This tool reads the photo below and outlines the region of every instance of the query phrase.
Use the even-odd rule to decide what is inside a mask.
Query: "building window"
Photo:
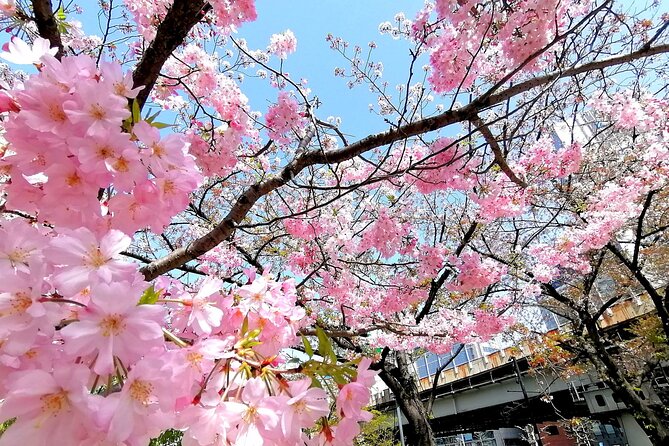
[[[425,359],[424,357],[419,357],[416,362],[417,367],[417,371],[419,378],[424,378],[429,376]]]
[[[439,360],[438,356],[433,353],[429,353],[426,355],[427,369],[429,375],[433,375],[437,372],[436,371],[439,366]]]
[[[468,361],[466,349],[462,349],[458,355],[455,358],[454,362],[456,366],[458,366],[467,363]]]
[[[439,362],[440,366],[446,365],[447,363],[446,369],[454,368],[453,361],[451,361],[452,355],[451,353],[444,353],[446,354],[439,355]]]
[[[471,361],[478,358],[479,356],[476,347],[472,344],[468,345],[467,345],[465,349],[467,354],[468,360]]]

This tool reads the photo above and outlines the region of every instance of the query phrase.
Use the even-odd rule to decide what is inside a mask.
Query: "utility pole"
[[[515,357],[512,357],[511,361],[512,361],[515,373],[522,392],[525,403],[529,408],[529,397],[523,381],[519,367]],[[531,425],[533,427],[534,435],[536,438],[535,442],[534,442],[536,446],[543,446],[541,439],[540,432],[536,424],[537,423],[532,422]]]
[[[400,438],[401,446],[406,446],[405,443],[403,429],[403,425],[401,416],[401,412],[396,400],[396,407],[397,417],[399,429],[399,434]]]

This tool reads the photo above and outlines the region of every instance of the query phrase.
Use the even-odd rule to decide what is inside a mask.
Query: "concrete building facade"
[[[537,370],[529,366],[528,359],[532,352],[523,344],[511,347],[496,349],[488,345],[468,345],[461,349],[454,349],[451,355],[425,354],[416,361],[415,370],[422,398],[427,401],[432,391],[434,372],[452,357],[450,365],[440,373],[436,389],[431,422],[439,445],[478,446],[508,446],[529,445],[552,446],[578,446],[588,444],[594,446],[653,446],[626,407],[614,397],[613,392],[593,373],[584,373],[565,379],[546,370]],[[630,299],[620,303],[602,317],[600,324],[603,329],[631,320],[652,311],[652,304],[642,299]],[[378,410],[390,411],[396,408],[392,393],[386,388],[378,388],[373,397],[373,404]],[[656,379],[654,385],[648,385],[640,390],[644,398],[657,399],[657,387],[669,387],[669,378],[663,382]],[[402,419],[407,446],[411,444],[412,428]],[[583,420],[579,430],[570,428],[569,420]]]

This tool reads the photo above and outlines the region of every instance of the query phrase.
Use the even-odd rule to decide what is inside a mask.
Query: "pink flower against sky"
[[[280,91],[278,95],[277,103],[270,106],[265,116],[265,120],[269,136],[276,141],[280,143],[287,143],[290,139],[290,133],[299,130],[306,124],[306,120],[302,115],[298,101],[287,91]]]
[[[288,54],[295,52],[297,44],[297,40],[293,32],[289,29],[282,33],[274,34],[270,37],[270,44],[268,47],[268,51],[281,59],[287,59]]]
[[[17,37],[12,37],[11,41],[6,44],[3,48],[4,52],[0,53],[0,57],[11,63],[18,64],[35,64],[40,63],[41,59],[45,54],[54,55],[57,53],[57,48],[50,48],[49,40],[37,37],[32,45],[28,44]],[[8,8],[8,4],[7,0],[0,1],[0,10],[4,11]]]

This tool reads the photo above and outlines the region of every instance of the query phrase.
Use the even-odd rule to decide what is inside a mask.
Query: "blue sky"
[[[369,42],[374,41],[377,45],[370,59],[384,63],[384,79],[390,83],[389,91],[397,98],[396,84],[406,82],[410,58],[409,43],[403,40],[393,40],[389,35],[380,35],[378,25],[385,21],[393,21],[394,15],[401,11],[411,20],[423,4],[422,0],[293,0],[282,2],[271,0],[257,0],[258,21],[242,24],[235,38],[245,38],[252,49],[265,49],[272,34],[291,29],[298,39],[297,52],[289,56],[283,67],[295,81],[306,77],[313,96],[318,96],[321,105],[317,111],[318,117],[325,120],[329,115],[343,118],[341,128],[347,135],[350,143],[370,134],[385,130],[390,126],[383,118],[369,112],[369,103],[376,103],[376,95],[371,94],[366,85],[360,85],[351,90],[346,85],[347,79],[333,77],[335,67],[348,68],[348,62],[337,52],[330,49],[325,37],[330,33],[362,48],[366,56]],[[270,102],[276,100],[277,90],[270,87],[266,81],[258,82],[248,78],[242,85],[243,92],[249,97],[251,108],[265,113]],[[77,2],[83,9],[83,14],[68,14],[68,20],[80,20],[86,33],[101,35],[98,4],[96,0],[81,0]],[[416,82],[424,77],[419,67],[427,61],[423,60],[417,67]],[[270,64],[278,69],[278,58],[272,58]],[[0,44],[8,40],[10,33],[0,37]],[[31,68],[23,66],[19,68],[32,72]],[[123,0],[114,0],[117,6]]]
[[[408,64],[410,59],[407,42],[394,40],[389,36],[379,34],[378,25],[384,21],[392,21],[397,12],[404,11],[409,19],[422,7],[423,1],[375,0],[293,0],[286,2],[259,0],[257,4],[258,18],[256,22],[243,25],[239,32],[248,42],[250,47],[263,48],[268,44],[269,38],[273,33],[291,29],[298,39],[297,52],[289,56],[283,67],[295,79],[308,78],[311,90],[323,103],[318,112],[321,118],[333,115],[341,117],[343,130],[352,135],[351,140],[357,140],[371,133],[386,129],[388,125],[379,117],[369,112],[368,103],[376,103],[376,97],[370,94],[366,86],[362,85],[351,90],[347,87],[345,79],[333,77],[335,67],[347,68],[347,62],[336,52],[330,49],[325,39],[328,33],[344,38],[353,45],[360,45],[366,53],[368,42],[373,41],[378,45],[372,54],[372,59],[384,63],[384,78],[393,85],[406,82]],[[253,108],[263,110],[267,107],[253,91],[244,91],[250,96]]]

